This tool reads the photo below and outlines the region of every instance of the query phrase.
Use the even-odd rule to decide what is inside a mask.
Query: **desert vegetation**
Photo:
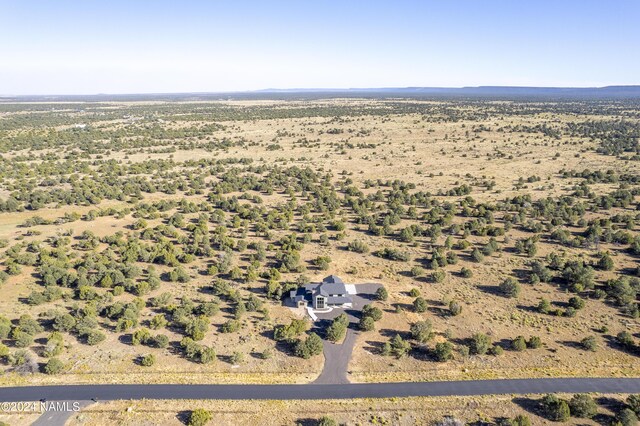
[[[123,380],[168,381],[196,377],[201,381],[289,382],[310,380],[321,371],[322,338],[340,342],[349,324],[342,317],[321,330],[314,329],[304,314],[282,304],[290,291],[333,272],[349,283],[377,282],[384,286],[360,316],[360,332],[350,367],[352,381],[421,380],[440,378],[592,375],[636,375],[640,369],[638,323],[640,234],[639,105],[631,101],[513,102],[491,101],[350,100],[129,103],[0,103],[0,353],[4,382],[89,382],[109,375]]]

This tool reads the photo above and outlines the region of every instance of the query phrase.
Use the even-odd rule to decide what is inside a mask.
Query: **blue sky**
[[[553,86],[599,86],[615,84],[640,84],[640,0],[528,0],[350,1],[316,0],[312,1],[78,0],[0,0],[0,94],[75,94],[231,91],[270,88],[315,88],[502,85]]]

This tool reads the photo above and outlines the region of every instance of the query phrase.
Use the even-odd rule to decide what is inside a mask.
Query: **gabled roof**
[[[311,283],[304,286],[305,291],[310,292],[314,294],[319,294],[324,296],[335,295],[346,295],[347,293],[346,286],[339,277],[333,275],[326,278],[320,283]],[[328,280],[329,277],[332,280]]]
[[[313,290],[314,294],[320,294],[325,296],[334,295],[346,295],[347,293],[345,285],[342,283],[326,283],[324,282],[320,284]]]
[[[344,284],[342,280],[342,279],[335,275],[329,275],[323,279],[323,283],[327,283]]]

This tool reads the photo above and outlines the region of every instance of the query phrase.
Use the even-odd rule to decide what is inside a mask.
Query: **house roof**
[[[335,283],[323,282],[318,284],[311,284],[306,286],[307,291],[311,291],[314,295],[319,294],[324,296],[335,295],[346,295],[347,291],[344,283]]]
[[[290,292],[290,298],[294,300],[294,302],[297,302],[302,300],[306,300],[306,292],[305,288],[301,287],[293,291],[292,289]]]
[[[338,276],[334,275],[330,275],[325,277],[321,283],[314,285],[313,289],[310,289],[316,294],[318,293],[324,296],[335,295],[346,295],[347,291],[344,282]]]
[[[311,283],[306,285],[302,288],[298,289],[296,293],[297,297],[301,294],[301,290],[305,292],[311,293],[311,297],[322,296],[327,298],[327,303],[338,304],[351,303],[352,299],[348,294],[344,282],[338,277],[334,275],[330,275],[324,279],[321,283]]]
[[[331,296],[327,298],[327,303],[330,304],[339,304],[352,303],[353,301],[351,297],[341,296]]]
[[[342,280],[342,279],[335,275],[329,275],[323,279],[323,283],[329,283],[344,284]]]

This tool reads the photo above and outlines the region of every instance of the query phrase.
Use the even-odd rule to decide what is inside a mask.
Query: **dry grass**
[[[562,304],[571,296],[562,289],[547,284],[523,285],[522,295],[516,300],[493,295],[489,290],[514,271],[526,269],[527,258],[508,252],[489,258],[480,265],[461,257],[459,264],[447,267],[448,277],[440,285],[406,276],[411,266],[342,250],[344,243],[332,241],[329,245],[307,244],[301,255],[307,261],[323,254],[332,257],[331,272],[342,276],[348,282],[383,282],[390,292],[390,299],[384,306],[386,311],[375,332],[363,333],[358,340],[350,368],[352,381],[423,380],[511,377],[581,376],[639,376],[640,360],[609,345],[603,335],[599,338],[600,348],[595,354],[574,348],[575,342],[607,324],[610,336],[624,329],[637,329],[638,322],[620,316],[616,308],[601,302],[591,302],[574,318],[559,318],[529,311],[543,297]],[[224,122],[228,130],[215,133],[216,137],[243,138],[260,144],[246,148],[232,148],[225,152],[210,152],[202,148],[170,154],[176,162],[201,158],[252,157],[256,164],[309,166],[317,170],[333,171],[336,178],[344,171],[358,185],[368,179],[400,179],[417,184],[415,190],[437,192],[455,185],[495,181],[492,191],[475,185],[471,195],[478,201],[496,200],[525,193],[535,198],[568,194],[577,179],[561,179],[557,173],[562,169],[593,169],[638,172],[637,164],[594,153],[592,141],[567,138],[557,141],[538,134],[496,132],[497,128],[509,125],[533,125],[551,120],[571,121],[575,116],[532,115],[496,117],[474,122],[428,123],[418,115],[348,117],[341,123],[325,118],[297,118]],[[322,357],[307,361],[276,351],[273,358],[264,362],[251,355],[273,346],[273,341],[261,333],[293,317],[289,309],[270,303],[271,321],[263,325],[254,317],[249,318],[242,334],[223,335],[216,329],[226,318],[224,312],[212,319],[213,328],[203,343],[214,346],[219,355],[227,356],[239,349],[245,354],[245,363],[237,367],[223,361],[201,367],[165,350],[134,347],[118,340],[116,334],[108,333],[108,340],[96,347],[85,346],[68,337],[71,346],[63,357],[70,368],[69,373],[53,377],[0,377],[0,383],[151,383],[166,382],[243,383],[297,383],[311,380],[322,370]],[[440,337],[448,329],[454,340],[466,338],[477,332],[488,333],[496,343],[520,335],[542,337],[543,348],[517,353],[507,351],[500,357],[487,356],[462,358],[442,365],[417,356],[400,360],[378,356],[376,348],[397,331],[406,332],[412,322],[429,318]],[[11,278],[2,288],[0,312],[12,317],[28,312],[34,316],[53,305],[34,308],[17,301],[39,287],[29,267],[21,275]],[[76,236],[87,229],[101,236],[125,230],[135,219],[129,215],[123,218],[104,217],[88,222],[32,227],[43,234],[25,237],[25,241],[40,240],[71,228]],[[68,212],[85,213],[94,207],[45,208],[35,213],[5,213],[0,215],[0,237],[14,241],[27,231],[17,226],[34,214],[52,220]],[[346,241],[360,238],[376,250],[380,245],[408,248],[394,241],[366,235],[364,225],[349,225]],[[188,285],[165,284],[156,292],[170,291],[178,295],[198,296],[198,288],[209,283],[209,278],[197,274]],[[413,299],[406,292],[418,287],[431,306],[425,314],[394,310],[397,303],[407,308]],[[167,154],[133,153],[113,152],[112,157],[127,163],[156,158],[167,158]],[[619,247],[604,245],[600,248],[614,252],[617,268],[635,267],[637,262]],[[143,371],[132,360],[143,352],[153,352],[159,358],[155,366]],[[453,318],[441,314],[443,309],[453,298],[463,304],[463,315]],[[347,105],[380,104],[376,101],[354,100],[316,101],[317,105]],[[541,180],[519,190],[513,187],[519,177],[540,176]],[[232,102],[231,105],[275,105],[288,109],[299,103],[257,102]],[[429,252],[422,242],[408,249],[414,259],[423,257]],[[463,279],[456,275],[463,265],[474,269],[473,279]],[[593,250],[559,249],[589,259]],[[279,194],[264,197],[266,206],[285,201]],[[559,247],[541,242],[538,257]],[[602,194],[612,189],[613,185],[595,185],[591,188]],[[304,137],[321,140],[306,147],[296,141]],[[126,207],[126,203],[104,201],[99,207]],[[117,120],[100,124],[119,128],[130,124]],[[480,123],[492,129],[475,134],[470,130]],[[526,235],[514,231],[508,244],[500,237],[499,242],[511,246],[517,237]],[[165,126],[175,128],[199,123],[169,122]],[[272,151],[265,148],[275,139],[283,150]],[[306,274],[315,280],[324,274],[312,269]],[[145,200],[184,196],[148,195]],[[204,262],[195,262],[189,268],[203,270]],[[327,134],[329,128],[341,128],[345,133]],[[171,340],[179,340],[181,335],[168,333]],[[598,275],[599,280],[614,276],[607,273]],[[288,136],[278,136],[278,131],[288,131]]]
[[[554,424],[534,412],[536,396],[532,395],[514,397],[506,396],[409,398],[333,400],[295,401],[123,401],[94,404],[71,420],[69,426],[111,424],[130,425],[149,424],[182,425],[191,409],[204,408],[212,413],[212,424],[224,426],[241,424],[278,425],[289,425],[316,420],[327,415],[341,424],[350,425],[430,425],[448,415],[470,423],[475,422],[486,423],[502,417],[512,418],[520,414],[529,416],[533,425]],[[611,419],[614,414],[609,405],[601,405],[599,412],[600,419]],[[572,418],[566,425],[595,425],[600,424],[591,420]],[[598,401],[620,401],[625,397],[616,395],[596,395]],[[572,395],[560,395],[568,399]]]

